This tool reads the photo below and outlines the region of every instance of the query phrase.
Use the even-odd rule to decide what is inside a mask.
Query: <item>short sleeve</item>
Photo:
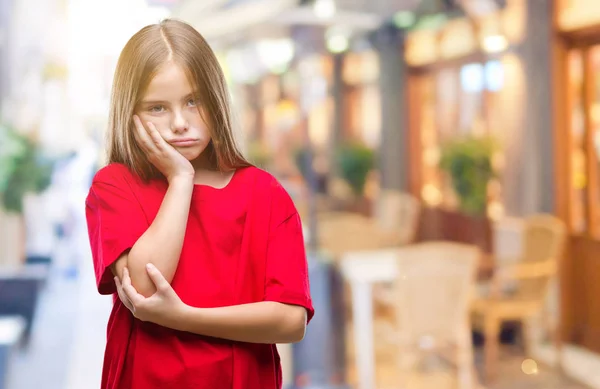
[[[113,169],[99,172],[95,177],[86,200],[86,219],[98,290],[100,294],[111,294],[117,292],[113,279],[113,275],[109,267],[125,252],[132,247],[135,243],[148,228],[148,223],[140,203],[136,198],[131,187],[123,175]]]
[[[306,308],[309,322],[315,314],[311,298],[307,263],[301,221],[291,199],[281,186],[277,185],[276,191],[273,196],[269,237],[267,249],[266,278],[266,285],[265,300],[300,306]]]

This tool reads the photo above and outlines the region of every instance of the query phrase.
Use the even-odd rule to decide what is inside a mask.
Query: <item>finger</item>
[[[119,298],[124,305],[133,313],[134,308],[131,302],[124,292],[122,285],[118,277],[115,277],[115,282],[117,287],[117,291]]]
[[[135,128],[135,136],[140,139],[144,139],[144,134],[145,136],[146,131],[138,115],[133,115],[133,120]]]
[[[145,297],[138,293],[131,283],[131,278],[130,280],[128,269],[124,268],[123,274],[122,287],[125,294],[129,300],[132,304],[134,308],[141,302],[145,300]]]
[[[123,272],[123,276],[122,283],[123,285],[127,284],[131,284],[131,280],[129,275],[128,268],[126,267],[124,267]]]
[[[123,277],[121,282],[123,289],[125,289],[129,286],[133,287],[131,281],[131,279],[127,268],[125,267],[123,270]]]
[[[146,125],[148,133],[150,136],[155,146],[159,147],[157,148],[162,148],[166,143],[166,142],[160,134],[155,125],[151,122],[147,122]]]
[[[114,279],[116,286],[119,297],[122,299],[123,295],[122,294],[122,289],[123,291],[122,285],[118,277],[116,276],[115,275]]]
[[[136,130],[135,133],[136,139],[137,139],[146,145],[148,144],[152,144],[152,142],[147,129],[144,126],[139,116],[135,115],[133,117],[134,125]]]
[[[134,133],[135,137],[138,142],[140,146],[148,151],[151,151],[155,149],[154,142],[147,129],[143,125],[139,116],[135,115],[134,114],[133,119],[136,131]]]
[[[153,265],[149,263],[149,264],[145,265],[150,278],[156,287],[157,291],[165,292],[171,289],[171,285],[169,283],[164,277],[160,271]]]
[[[127,299],[131,302],[132,306],[134,309],[140,305],[145,299],[145,297],[139,294],[135,288],[130,284],[128,285],[123,285],[123,290]]]
[[[115,277],[115,282],[117,287],[117,291],[120,299],[129,309],[132,309],[131,303],[127,297],[124,292],[123,287],[118,277]]]

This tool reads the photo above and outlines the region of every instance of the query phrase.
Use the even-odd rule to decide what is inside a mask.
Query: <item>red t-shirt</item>
[[[199,184],[194,186],[185,238],[177,270],[172,282],[173,288],[186,304],[197,307],[216,307],[263,301],[273,301],[302,306],[307,309],[309,320],[314,313],[310,296],[307,266],[300,219],[291,198],[274,177],[258,168],[250,167],[237,170],[229,184],[221,190]],[[109,319],[101,389],[215,389],[219,388],[246,389],[278,389],[282,386],[279,358],[275,345],[236,342],[177,331],[135,319],[115,295],[115,302]],[[167,189],[166,181],[156,180],[145,183],[121,164],[111,164],[96,173],[86,201],[87,223],[98,288],[100,294],[112,294],[116,292],[110,265],[125,251],[131,248],[154,220]]]

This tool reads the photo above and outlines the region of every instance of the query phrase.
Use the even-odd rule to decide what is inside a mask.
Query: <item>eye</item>
[[[187,102],[187,106],[190,107],[192,107],[198,105],[198,101],[194,99],[189,99]]]
[[[157,106],[152,106],[147,109],[151,112],[156,113],[163,112],[165,108],[161,105],[155,105]]]

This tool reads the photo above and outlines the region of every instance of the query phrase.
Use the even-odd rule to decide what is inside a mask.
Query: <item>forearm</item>
[[[156,290],[145,269],[146,263],[153,263],[170,283],[173,279],[180,257],[187,224],[193,187],[193,179],[182,178],[171,181],[156,217],[146,232],[136,242],[128,254],[126,264],[132,279],[132,283],[139,293],[145,296],[151,296]]]
[[[283,304],[275,302],[259,302],[250,304],[213,308],[197,308],[187,306],[181,316],[174,321],[176,329],[201,335],[218,338],[251,343],[263,343],[267,344],[284,343],[292,343],[300,341],[304,336],[306,325],[306,310],[302,307]]]

